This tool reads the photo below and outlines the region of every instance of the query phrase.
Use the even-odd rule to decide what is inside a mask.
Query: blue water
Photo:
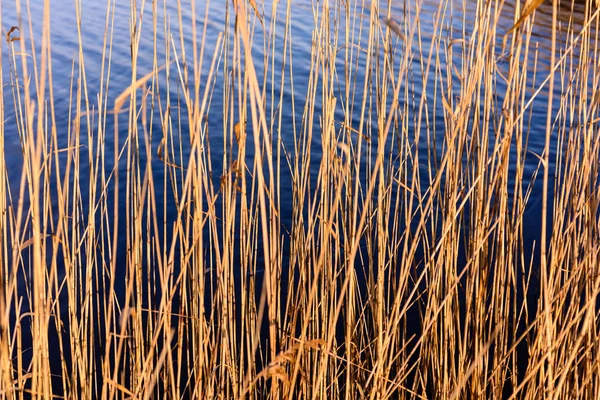
[[[56,115],[59,132],[68,129],[68,112],[73,64],[77,75],[77,61],[79,46],[76,21],[76,8],[73,1],[51,1],[52,64]],[[88,91],[93,104],[100,87],[103,43],[107,21],[105,2],[85,2],[81,6],[81,34]],[[299,110],[304,102],[310,65],[311,35],[313,24],[312,4],[308,1],[294,1],[291,6],[294,11],[292,22],[292,42],[295,96],[295,101]],[[125,2],[118,2],[114,17],[114,38],[110,68],[109,107],[113,104],[114,98],[131,83],[131,61],[129,36],[130,5]],[[225,2],[212,2],[208,8],[208,20],[206,37],[201,38],[206,7],[205,2],[196,2],[198,41],[203,40],[206,46],[203,73],[206,78],[219,33],[223,32],[225,24]],[[421,11],[421,49],[413,48],[414,95],[418,99],[422,92],[420,61],[426,61],[429,56],[433,23],[438,3],[426,0]],[[137,76],[142,77],[152,70],[153,62],[152,2],[145,2],[142,21],[141,48],[138,58]],[[163,4],[159,4],[157,18],[160,27],[157,33],[158,51],[157,58],[159,67],[164,61],[165,36],[161,26],[166,16],[172,25],[171,30],[177,54],[181,57],[178,17],[175,2],[168,2],[165,15]],[[461,5],[455,4],[454,9],[446,12],[446,19],[442,25],[445,32],[455,38],[461,38],[464,21],[467,35],[474,17],[474,8],[467,2],[464,11]],[[543,146],[545,130],[546,100],[543,91],[532,107],[532,131],[529,142],[529,149],[539,154]],[[539,41],[539,67],[549,66],[549,31],[548,18],[540,12],[532,40]],[[18,137],[11,129],[14,116],[12,99],[8,98],[9,91],[5,89],[6,150],[9,155],[21,148]],[[33,35],[39,52],[41,30],[42,2],[32,2],[30,7],[31,17],[22,14],[21,26],[25,28],[31,19],[33,26]],[[182,16],[183,40],[187,56],[191,56],[191,32],[190,3],[182,2],[184,11]],[[5,33],[10,26],[20,24],[14,4],[2,6],[2,25]],[[256,66],[261,77],[262,45],[262,29],[256,28],[257,39],[254,44]],[[219,96],[221,69],[211,107],[215,114],[219,114],[222,108]],[[280,4],[279,23],[275,31],[276,40],[282,41],[285,8]],[[7,44],[4,42],[2,68],[6,83],[10,68]],[[280,81],[281,54],[277,53],[275,61],[275,86]],[[507,18],[499,23],[498,33],[506,32],[512,24],[512,19]],[[397,7],[393,7],[391,14],[400,20],[405,11],[399,2]],[[356,18],[368,19],[369,9],[356,8]],[[434,87],[435,72],[432,66],[427,87],[430,92]],[[7,157],[10,168],[20,166],[19,157]],[[363,77],[357,75],[356,96],[361,95]],[[546,76],[543,71],[538,73],[536,81],[530,83],[536,88]],[[214,131],[220,128],[222,121],[217,117],[211,119]],[[443,127],[443,121],[433,121],[440,131]],[[399,58],[403,50],[400,42],[397,48]],[[441,56],[440,67],[445,68],[445,59]],[[368,36],[363,32],[362,43],[366,42]],[[28,37],[30,32],[26,31],[18,34]],[[405,12],[414,13],[414,5]],[[265,14],[270,16],[270,8],[266,7]],[[365,57],[361,57],[358,63],[365,63]],[[506,5],[504,13],[510,10],[510,5]],[[502,70],[502,60],[499,56],[499,65]],[[290,126],[291,120],[287,120],[285,125]],[[112,148],[112,144],[107,142],[107,148]],[[501,85],[497,93],[503,93]],[[268,92],[272,82],[267,83]],[[547,13],[552,11],[541,7]],[[137,14],[143,14],[138,7]],[[219,147],[213,145],[213,152]]]
[[[131,8],[128,2],[116,2],[113,28],[104,2],[85,2],[81,6],[81,38],[84,66],[78,64],[79,43],[77,30],[75,1],[51,1],[52,66],[55,114],[60,148],[67,145],[67,135],[73,116],[69,114],[69,105],[75,94],[79,67],[85,68],[88,95],[93,105],[100,90],[101,79],[106,80],[108,63],[102,71],[104,40],[106,29],[113,29],[114,40],[111,48],[108,108],[112,108],[115,98],[133,81],[129,37]],[[297,116],[295,121],[291,119],[291,87],[287,76],[282,116],[285,130],[280,133],[288,149],[292,148],[294,131],[301,132],[301,118],[310,71],[312,32],[314,25],[313,4],[309,1],[292,1],[292,45],[294,81],[294,99]],[[468,38],[475,17],[473,3],[455,4],[445,12],[445,19],[441,24],[445,41],[438,46],[431,43],[432,29],[439,3],[426,0],[421,11],[420,46],[413,45],[412,72],[409,83],[417,101],[414,113],[418,111],[418,102],[424,88],[421,62],[426,63],[430,55],[435,59],[438,51],[445,48],[451,39],[463,37],[463,26]],[[158,3],[156,16],[159,28],[156,35],[158,45],[156,57],[158,67],[164,63],[164,47],[172,43],[178,56],[182,57],[181,41],[189,60],[192,54],[190,2],[182,2],[182,19],[183,37],[180,37],[176,2]],[[205,49],[202,82],[206,84],[210,62],[214,54],[218,36],[225,28],[226,2],[212,2],[208,8],[206,36],[202,37],[205,21],[206,3],[196,2],[197,40],[205,43]],[[22,160],[20,156],[21,140],[14,127],[14,103],[9,90],[5,86],[5,150],[10,173],[9,178],[14,190],[18,188]],[[217,134],[223,127],[221,99],[223,72],[221,67],[215,81],[215,90],[211,100],[209,123],[213,169],[217,177],[223,170],[223,160],[219,152],[223,147],[222,136]],[[13,33],[29,38],[29,21],[31,21],[33,37],[39,54],[43,10],[41,2],[31,2],[30,17],[24,8],[20,22],[13,3],[2,7],[2,26],[5,34],[12,25],[20,25],[24,31]],[[145,2],[143,12],[141,8],[142,2],[138,1],[138,24],[141,28],[141,42],[137,65],[137,78],[142,77],[152,70],[154,59],[152,21],[152,2]],[[546,76],[543,69],[549,67],[550,8],[544,5],[540,10],[533,36],[538,52],[538,75],[530,80],[532,91],[540,85]],[[531,106],[530,129],[528,137],[529,150],[541,155],[545,137],[546,113],[546,94],[544,90]],[[254,53],[258,76],[262,76],[264,38],[262,29],[258,24],[255,32]],[[352,11],[359,24],[350,34],[359,34],[362,25],[362,44],[366,43],[369,9],[358,6]],[[285,7],[280,3],[277,26],[272,32],[278,51],[283,47]],[[276,52],[274,63],[275,78],[272,83],[269,75],[266,84],[268,94],[272,88],[278,93],[282,67],[281,50]],[[442,106],[438,100],[437,119],[429,122],[433,135],[441,144],[445,127],[441,114]],[[356,82],[350,86],[358,100],[362,97],[364,77],[359,75],[367,57],[363,56],[358,59]],[[436,73],[434,60],[429,71],[427,86],[430,108],[435,96],[439,97],[439,88],[435,86]],[[414,5],[399,3],[391,9],[391,15],[401,23],[404,13],[415,14]],[[11,65],[7,43],[2,46],[4,83],[8,83]],[[500,20],[498,34],[506,32],[513,22],[510,16],[511,6],[507,4],[503,13],[508,17]],[[106,128],[107,134],[106,149],[113,149],[112,119],[109,115]],[[320,138],[315,134],[314,153],[312,170],[318,169]],[[539,164],[536,158],[531,156],[526,166],[526,175],[531,176]],[[173,42],[165,41],[164,20],[170,21]],[[505,66],[501,53],[501,37],[496,38],[499,70]],[[453,45],[455,64],[460,66],[460,46]],[[172,91],[176,96],[177,84],[176,69],[172,68]],[[395,57],[400,58],[405,50],[398,40]],[[277,110],[267,103],[267,114],[278,118]],[[498,94],[502,97],[504,81],[498,78]],[[533,205],[540,202],[537,189],[530,201]],[[343,56],[338,56],[339,71],[343,71]],[[439,68],[445,68],[445,56],[439,58]],[[291,206],[291,200],[284,197],[281,205]],[[343,111],[339,105],[336,119],[342,119]],[[126,114],[122,114],[121,126],[127,126]],[[425,151],[428,142],[421,137],[420,143]],[[340,95],[346,90],[341,76]],[[272,13],[269,3],[264,12],[268,16]],[[156,149],[160,139],[155,137],[152,144]],[[385,14],[382,10],[380,22],[382,28]],[[181,123],[186,124],[185,116],[181,116]],[[109,156],[106,167],[112,167]],[[126,132],[120,132],[121,139],[126,136]],[[440,145],[437,150],[438,156],[442,150]],[[98,127],[94,125],[91,130],[97,131]]]

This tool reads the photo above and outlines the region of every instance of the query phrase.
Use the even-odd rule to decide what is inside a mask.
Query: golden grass
[[[406,1],[402,15],[383,2],[312,2],[306,9],[294,2],[233,1],[226,5],[225,26],[209,21],[214,3],[147,1],[130,3],[130,27],[115,25],[115,2],[107,1],[101,62],[88,56],[80,2],[75,1],[77,49],[68,88],[52,85],[64,71],[53,71],[50,28],[55,10],[45,0],[43,18],[10,28],[16,21],[1,21],[6,33],[1,62],[9,66],[1,76],[0,173],[0,398],[410,398],[595,398],[600,391],[599,262],[600,258],[599,9],[591,1],[572,13],[569,7],[532,2],[525,7],[490,1],[441,2],[435,7]],[[130,45],[131,75],[128,86],[116,84],[112,52]],[[7,135],[18,135],[23,155],[19,171],[9,167],[21,154],[4,153]],[[551,36],[541,39],[531,34],[544,17]],[[16,15],[29,16],[29,3],[14,2]],[[312,29],[312,44],[308,44],[297,29]],[[310,46],[310,57],[299,58],[299,45]],[[90,63],[101,63],[99,76],[90,76]],[[69,91],[68,111],[56,105]],[[213,44],[205,39],[217,28],[221,33]],[[536,125],[542,112],[546,126]]]

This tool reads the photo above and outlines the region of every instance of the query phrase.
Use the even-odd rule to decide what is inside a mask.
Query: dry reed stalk
[[[43,18],[35,21],[28,3],[14,2],[20,25],[5,34],[9,73],[3,70],[0,135],[0,398],[342,398],[592,398],[600,390],[598,346],[600,160],[598,44],[599,11],[588,3],[582,10],[583,19],[563,21],[556,4],[510,5],[500,2],[405,4],[402,15],[392,4],[324,1],[307,5],[236,0],[223,5],[158,1],[129,3],[129,29],[119,24],[119,4],[106,1],[100,75],[91,76],[83,4],[75,2],[76,48],[68,89],[55,86],[64,71],[53,71],[50,2],[44,1]],[[129,40],[131,74],[126,84],[115,75],[114,64],[125,37]],[[10,168],[19,155],[5,155],[9,135],[18,135],[22,153],[19,171]],[[544,53],[534,32],[548,18],[552,46]],[[214,42],[210,42],[215,9],[225,13]],[[545,122],[543,144],[535,139],[540,104]],[[59,109],[56,96],[69,90],[68,110]],[[538,220],[541,232],[530,233],[531,220]],[[301,11],[309,16],[298,25]]]

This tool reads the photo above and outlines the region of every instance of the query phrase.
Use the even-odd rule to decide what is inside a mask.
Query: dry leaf
[[[532,0],[529,4],[525,6],[522,14],[518,21],[514,24],[512,28],[507,32],[505,36],[506,36],[512,33],[521,26],[525,19],[533,13],[544,1],[545,0]]]
[[[162,138],[157,150],[157,154],[158,158],[160,161],[164,161],[163,154],[163,148],[165,145],[165,138]]]
[[[402,31],[402,29],[399,23],[394,20],[390,18],[388,19],[384,19],[384,21],[389,28],[395,33],[397,34],[399,38],[405,41],[405,37]]]
[[[259,20],[264,30],[264,24],[262,18],[260,14],[256,3],[255,0],[249,0],[252,7],[254,11],[256,16]]]
[[[236,141],[239,145],[241,139],[243,138],[243,128],[241,123],[239,122],[235,125],[234,130]]]
[[[126,100],[139,88],[143,86],[149,79],[175,61],[173,60],[168,63],[153,71],[147,74],[140,79],[135,81],[120,94],[116,99],[114,103],[114,113],[118,114]]]
[[[8,32],[6,34],[6,39],[7,43],[9,43],[15,41],[19,41],[20,39],[20,37],[16,36],[11,37],[11,35],[14,31],[18,31],[20,29],[16,26],[12,26]]]

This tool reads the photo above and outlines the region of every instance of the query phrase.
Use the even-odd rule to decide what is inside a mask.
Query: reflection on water
[[[85,2],[81,6],[81,40],[83,51],[83,64],[90,97],[94,97],[99,92],[102,79],[106,79],[110,66],[110,81],[108,103],[112,105],[115,97],[131,83],[132,73],[129,39],[130,6],[124,2],[115,8],[114,24],[103,2]],[[469,1],[440,6],[439,2],[425,0],[420,10],[419,45],[413,47],[412,67],[417,77],[427,74],[419,64],[441,48],[430,41],[436,35],[444,41],[444,45],[455,42],[453,55],[455,66],[460,66],[477,17],[476,4]],[[72,94],[71,70],[74,66],[77,77],[79,44],[75,15],[77,10],[73,2],[61,0],[52,2],[51,21],[53,86],[57,123],[61,130],[67,130],[69,125],[67,118]],[[161,26],[156,33],[152,31],[151,4],[146,2],[140,37],[143,51],[138,55],[137,76],[142,77],[156,65],[164,65],[166,47],[174,46],[173,50],[180,58],[186,54],[181,47],[182,42],[190,56],[192,20],[189,13],[178,14],[174,4],[168,1],[164,8],[158,7],[157,21],[168,21],[172,26]],[[304,102],[309,74],[315,5],[306,0],[294,2],[291,32],[294,67],[295,102],[300,105]],[[550,67],[550,41],[552,25],[552,8],[550,2],[543,2],[535,14],[534,24],[524,26],[531,36],[536,52],[522,63],[536,63],[536,71],[530,72],[532,92],[542,84]],[[219,33],[224,31],[227,2],[213,2],[206,11],[203,4],[196,4],[197,26],[202,28],[207,18],[206,31],[199,28],[197,40],[203,39],[205,45],[204,64],[209,65]],[[584,25],[585,15],[596,11],[591,2],[576,2],[572,4],[564,1],[560,3],[557,49],[567,49]],[[532,106],[530,149],[539,154],[543,144],[545,124],[545,105],[547,92],[543,89]],[[500,72],[506,72],[502,67],[508,67],[506,51],[502,52],[503,34],[514,25],[514,3],[508,1],[498,14],[498,35],[495,39],[497,59]],[[31,18],[24,13],[22,23],[26,27],[31,19],[33,26],[33,37],[39,41],[41,26],[42,2],[32,2],[30,6]],[[366,35],[364,31],[368,21],[369,8],[357,6],[354,12],[356,27],[350,31],[354,35]],[[415,5],[398,3],[392,4],[389,14],[401,22],[403,14],[416,15]],[[9,27],[18,24],[15,6],[2,8],[2,23],[5,34]],[[255,54],[260,76],[263,37],[260,29],[255,32]],[[110,65],[102,58],[106,32],[112,33],[115,39],[110,51]],[[440,57],[438,65],[430,65],[428,90],[434,91],[435,68],[445,69],[445,57]],[[6,132],[6,146],[10,149],[20,148],[16,132]],[[446,12],[439,22],[441,33],[431,31],[437,16],[442,11]],[[284,32],[283,16],[273,32],[281,37]],[[5,109],[7,122],[14,118],[12,106]],[[2,66],[5,76],[9,75],[10,63],[4,62]],[[275,53],[274,65],[282,65],[281,54]],[[8,157],[8,164],[16,168],[20,161]],[[415,96],[419,96],[423,85],[416,81]],[[379,23],[383,23],[388,11],[381,9]],[[219,99],[215,95],[212,108],[218,110],[220,106]],[[222,122],[214,117],[214,129],[218,129]],[[575,46],[571,54],[578,58],[579,47]],[[502,80],[498,80],[498,93],[503,93]],[[3,46],[3,59],[8,60],[7,47]],[[216,93],[223,92],[218,78]],[[271,6],[266,4],[264,14],[269,15]],[[204,67],[202,80],[206,78],[209,69]],[[155,50],[152,45],[155,36],[159,44]],[[4,104],[11,105],[13,101],[7,97]],[[190,10],[191,4],[184,5],[184,9]],[[560,93],[561,87],[557,84],[556,93]],[[359,58],[358,63],[364,63],[364,58]],[[22,35],[29,37],[27,29]],[[402,51],[399,41],[397,51]],[[271,77],[267,76],[267,86]]]

